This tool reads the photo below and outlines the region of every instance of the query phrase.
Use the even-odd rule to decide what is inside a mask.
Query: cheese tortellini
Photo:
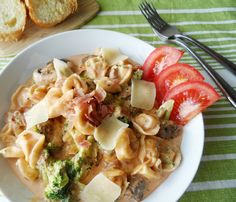
[[[140,133],[144,135],[156,135],[158,132],[160,128],[160,123],[158,117],[152,114],[140,113],[142,114],[139,114],[132,119],[132,122],[136,130]]]
[[[91,125],[85,118],[84,114],[82,110],[76,109],[76,114],[74,122],[74,126],[79,132],[83,134],[90,135],[94,133],[94,128],[95,130],[94,126]]]
[[[46,85],[41,85],[36,84],[32,85],[29,89],[29,96],[30,100],[31,100],[35,103],[37,103],[43,99],[47,93],[48,91],[48,86]]]
[[[107,92],[112,93],[116,93],[121,92],[122,89],[118,81],[113,79],[107,78],[109,77],[105,77],[101,79],[95,81],[97,85],[104,89]]]
[[[160,176],[159,173],[159,172],[161,169],[161,161],[159,157],[159,153],[157,147],[157,145],[158,139],[154,137],[150,136],[143,136],[145,135],[141,136],[140,143],[139,159],[141,163],[141,164],[137,166],[134,170],[132,174],[140,174],[147,178],[155,178]]]
[[[115,65],[111,67],[109,74],[109,78],[113,79],[117,79],[120,85],[124,84],[130,81],[132,74],[133,68],[131,64],[118,64],[120,65]]]
[[[67,109],[66,104],[73,98],[74,94],[73,90],[72,89],[68,91],[63,94],[62,90],[59,88],[51,88],[48,92],[46,96],[45,97],[45,101],[47,102],[48,112],[48,117],[50,118],[54,118],[59,116],[62,115],[66,116],[66,111]]]
[[[77,74],[73,74],[71,75],[65,80],[63,84],[62,89],[63,94],[64,94],[69,91],[75,89],[83,90],[81,91],[84,93],[86,93],[88,89],[87,85]]]
[[[128,160],[130,160],[136,157],[138,153],[139,143],[137,138],[135,134],[132,129],[128,128],[126,128],[122,130],[117,142],[115,149],[116,154],[117,158],[121,161]]]
[[[91,56],[93,57],[89,57],[85,62],[85,67],[87,75],[90,79],[100,79],[104,77],[105,77],[106,74],[108,69],[108,66],[104,58],[100,56]]]

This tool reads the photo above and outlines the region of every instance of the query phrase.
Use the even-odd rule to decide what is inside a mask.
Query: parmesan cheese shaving
[[[110,67],[111,66],[117,64],[120,62],[124,61],[124,60],[128,59],[128,56],[124,55],[120,53],[119,49],[105,48],[101,48],[100,53],[104,58]]]
[[[80,197],[82,201],[83,202],[113,202],[119,197],[121,193],[121,189],[118,185],[111,181],[105,176],[101,173],[100,173],[91,180],[90,182],[84,189],[81,193]]]
[[[116,118],[112,116],[104,119],[100,126],[98,126],[95,130],[94,136],[96,140],[97,141],[98,141],[102,148],[106,150],[113,150],[115,147],[121,131],[121,129],[127,128],[129,125],[124,123],[120,121]]]
[[[54,58],[53,61],[54,68],[56,72],[57,76],[57,79],[61,79],[61,78],[70,76],[72,73],[73,75],[73,73],[68,65],[68,64],[61,60]]]
[[[151,110],[153,108],[155,101],[156,95],[156,91],[155,84],[152,82],[150,82],[142,80],[132,80],[131,91],[131,106],[134,107],[147,110]]]
[[[26,122],[26,129],[29,129],[36,125],[44,122],[48,120],[48,111],[47,102],[46,104],[45,100],[42,100],[31,108],[31,109],[24,113],[24,115]]]

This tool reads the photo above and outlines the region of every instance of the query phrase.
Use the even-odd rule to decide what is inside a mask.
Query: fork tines
[[[159,30],[164,29],[162,28],[168,25],[160,16],[157,12],[153,4],[151,3],[146,2],[148,1],[143,1],[139,6],[139,8],[142,13],[147,20],[153,28]]]

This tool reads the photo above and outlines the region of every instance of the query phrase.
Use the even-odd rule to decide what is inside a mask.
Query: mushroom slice
[[[141,113],[133,118],[132,121],[134,128],[139,132],[144,135],[156,135],[158,132],[160,128],[160,122],[157,116],[149,114]]]

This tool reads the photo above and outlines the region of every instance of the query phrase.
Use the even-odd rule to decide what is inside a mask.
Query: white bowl
[[[19,85],[23,83],[31,76],[34,69],[44,65],[53,58],[64,58],[75,54],[90,53],[96,48],[101,47],[107,47],[118,48],[127,56],[143,65],[145,59],[154,48],[146,43],[136,38],[120,33],[102,30],[76,30],[55,35],[44,39],[32,45],[18,54],[4,70],[0,75],[0,90],[1,94],[0,99],[0,125],[2,128],[4,121],[4,115],[8,109],[10,101],[10,97],[17,87]],[[172,173],[155,191],[144,200],[146,202],[172,202],[177,201],[187,188],[191,182],[196,172],[199,165],[203,149],[204,137],[204,129],[202,115],[200,114],[192,120],[189,124],[184,127],[184,136],[181,147],[183,158],[182,162],[179,168]],[[4,195],[11,201],[18,202],[29,202],[33,195],[18,179],[14,174],[4,159],[0,156],[0,188]]]

